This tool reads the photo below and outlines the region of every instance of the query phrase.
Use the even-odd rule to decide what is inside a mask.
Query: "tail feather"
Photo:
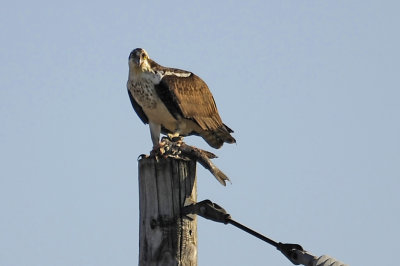
[[[234,133],[234,131],[225,124],[223,124],[223,125],[229,133]]]
[[[207,130],[200,133],[200,134],[207,143],[212,147],[217,149],[221,147],[224,143],[236,143],[236,142],[235,138],[229,133],[233,133],[233,130],[232,130],[224,124],[214,130]]]

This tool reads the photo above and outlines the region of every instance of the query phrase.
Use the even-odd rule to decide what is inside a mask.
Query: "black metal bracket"
[[[209,200],[203,200],[203,201],[186,206],[181,210],[183,215],[194,214],[196,214],[206,219],[208,219],[217,222],[227,224],[229,219],[230,219],[230,215],[220,206],[218,204],[214,203]]]

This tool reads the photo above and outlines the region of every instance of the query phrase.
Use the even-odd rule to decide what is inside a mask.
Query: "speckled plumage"
[[[140,80],[134,81],[135,80],[130,80],[128,86],[128,87],[136,101],[144,108],[151,109],[155,109],[156,107],[157,102],[156,93],[154,88],[154,84],[148,81],[144,80]]]

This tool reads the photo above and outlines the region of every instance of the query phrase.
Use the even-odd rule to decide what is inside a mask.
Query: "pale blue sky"
[[[205,80],[213,93],[224,122],[235,130],[236,145],[225,145],[219,150],[212,150],[220,157],[214,162],[229,175],[233,184],[223,188],[208,172],[198,167],[198,199],[209,198],[226,208],[236,220],[278,241],[298,243],[316,255],[329,254],[351,265],[375,266],[392,264],[398,251],[400,215],[400,158],[399,3],[395,1],[285,1],[61,1],[8,1],[0,9],[0,201],[0,266],[117,266],[136,265],[138,254],[138,213],[137,156],[150,150],[152,146],[147,125],[143,125],[131,107],[126,90],[128,69],[127,58],[133,48],[142,47],[160,64],[193,71]],[[291,265],[289,261],[272,247],[233,227],[199,219],[199,265]],[[198,137],[188,137],[185,142],[208,149],[206,143]]]

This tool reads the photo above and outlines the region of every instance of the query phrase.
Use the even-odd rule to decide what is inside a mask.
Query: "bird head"
[[[130,53],[129,58],[129,66],[133,67],[134,69],[139,70],[146,71],[144,70],[150,69],[150,65],[148,61],[149,59],[149,57],[147,53],[144,49],[140,48],[136,48]]]

